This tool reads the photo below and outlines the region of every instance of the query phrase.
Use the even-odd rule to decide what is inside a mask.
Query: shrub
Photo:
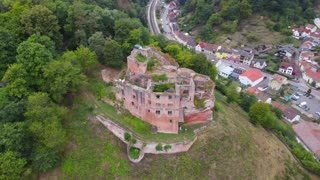
[[[127,132],[125,132],[124,137],[127,142],[129,142],[131,139],[131,135]]]
[[[194,99],[194,105],[198,108],[204,108],[205,107],[205,103],[203,99],[200,99],[196,97]]]
[[[164,146],[164,150],[167,151],[170,149],[171,149],[172,146],[168,144]]]
[[[246,37],[249,42],[259,41],[260,39],[257,35],[249,34],[250,35],[246,35],[248,36]]]
[[[163,151],[163,148],[161,143],[160,143],[154,148],[158,151]]]
[[[138,159],[140,155],[140,149],[135,147],[130,147],[129,153],[129,157],[133,159]]]
[[[156,82],[162,81],[166,81],[168,79],[166,75],[167,74],[163,74],[157,75],[159,74],[156,74],[152,75],[152,80]]]
[[[143,147],[146,147],[147,145],[147,143],[145,142],[143,142]]]
[[[136,144],[137,140],[133,138],[132,137],[131,142],[132,144]]]
[[[155,66],[159,65],[159,63],[156,59],[152,58],[154,59],[149,60],[147,64],[147,69],[148,71],[152,71],[153,70]]]
[[[154,92],[164,92],[171,88],[175,88],[175,84],[171,83],[167,83],[169,84],[163,84],[155,85],[153,89]]]
[[[214,111],[219,112],[217,111],[221,110],[222,107],[220,103],[218,102],[216,102],[214,107]]]
[[[142,55],[143,54],[138,54],[136,57],[137,60],[142,63],[145,62],[146,62],[147,59],[146,56]]]

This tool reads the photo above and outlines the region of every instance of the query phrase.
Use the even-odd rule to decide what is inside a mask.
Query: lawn
[[[49,179],[53,177],[57,179],[197,179],[200,177],[206,179],[308,179],[306,172],[300,168],[290,153],[278,139],[270,133],[259,127],[255,127],[248,122],[246,113],[242,111],[239,106],[227,104],[225,98],[220,94],[216,92],[216,100],[221,106],[220,111],[214,113],[214,121],[210,123],[203,133],[199,135],[198,139],[188,152],[169,155],[154,155],[146,154],[142,162],[136,164],[130,163],[127,157],[126,146],[104,127],[98,122],[93,119],[88,119],[97,109],[90,96],[85,92],[75,100],[74,106],[65,122],[65,126],[68,132],[69,141],[60,167],[53,171],[39,176],[45,179]],[[142,131],[140,133],[146,137],[157,139],[175,138],[175,135],[165,134],[155,134],[157,135],[146,134],[144,124],[130,125]],[[116,115],[115,111],[111,105],[105,105],[104,108],[106,114],[116,119],[120,122],[120,117]]]

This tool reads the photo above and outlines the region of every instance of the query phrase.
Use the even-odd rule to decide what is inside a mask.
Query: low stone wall
[[[191,141],[187,141],[171,143],[165,143],[157,142],[143,141],[138,138],[135,137],[132,133],[127,131],[112,121],[104,118],[103,116],[99,115],[95,118],[100,122],[117,137],[128,146],[127,149],[129,153],[129,150],[130,146],[136,147],[140,149],[140,156],[137,160],[132,159],[128,156],[131,161],[135,163],[136,163],[140,162],[143,158],[145,153],[156,154],[170,154],[188,151],[193,144],[197,139],[197,138]],[[131,134],[131,137],[135,138],[138,141],[134,144],[131,144],[124,139],[124,135],[126,132]],[[159,143],[160,144],[162,145],[163,149],[162,151],[158,151],[157,152],[156,147]],[[164,147],[166,145],[170,145],[172,147],[169,149],[165,150]]]

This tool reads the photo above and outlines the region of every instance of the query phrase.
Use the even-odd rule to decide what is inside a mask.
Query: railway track
[[[151,0],[151,1],[148,8],[148,16],[149,28],[152,34],[159,34],[161,33],[158,26],[156,19],[156,15],[155,14],[157,2],[159,0]]]

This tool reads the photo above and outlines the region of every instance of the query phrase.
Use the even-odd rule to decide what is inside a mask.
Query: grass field
[[[224,97],[220,94],[216,92],[216,99],[221,105],[220,111],[214,114],[214,121],[210,123],[203,133],[199,136],[197,141],[187,153],[183,153],[171,155],[154,155],[146,154],[144,159],[140,163],[136,164],[131,163],[127,157],[126,146],[103,126],[93,118],[90,118],[96,111],[103,112],[108,116],[118,120],[119,123],[125,122],[112,106],[105,104],[101,101],[96,104],[92,96],[87,92],[83,92],[75,101],[68,118],[65,122],[65,126],[68,132],[69,142],[66,148],[61,166],[52,171],[39,176],[40,179],[152,179],[268,179],[308,179],[308,175],[295,161],[290,153],[280,141],[273,135],[262,128],[251,125],[248,121],[247,115],[236,105],[227,104]],[[163,134],[153,135],[145,134],[148,130],[144,124],[126,122],[128,128],[136,128],[138,134],[142,136],[157,139],[171,139],[173,135]]]

